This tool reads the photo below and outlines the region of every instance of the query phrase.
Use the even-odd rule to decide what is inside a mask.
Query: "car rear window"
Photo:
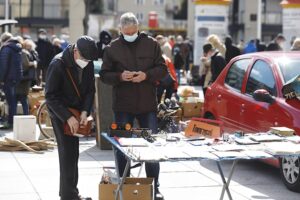
[[[235,89],[240,91],[242,87],[243,80],[248,67],[251,61],[251,59],[241,59],[243,60],[239,60],[233,63],[230,68],[225,79],[225,84]]]

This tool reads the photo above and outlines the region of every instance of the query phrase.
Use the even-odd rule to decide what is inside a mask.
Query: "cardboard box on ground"
[[[153,200],[154,198],[154,185],[153,187],[154,182],[153,178],[126,178],[125,181],[122,192],[123,194],[123,200]],[[99,184],[99,200],[114,200],[115,198],[115,192],[117,189],[118,185],[116,184]]]

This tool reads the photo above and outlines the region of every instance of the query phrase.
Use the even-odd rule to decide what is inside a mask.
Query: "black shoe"
[[[158,189],[156,189],[155,194],[155,200],[164,200],[164,196],[162,195]]]
[[[92,200],[92,198],[90,197],[83,197],[79,195],[78,198],[78,200]]]

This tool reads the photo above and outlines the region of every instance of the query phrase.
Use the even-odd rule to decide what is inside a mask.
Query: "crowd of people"
[[[13,117],[16,113],[18,100],[21,102],[23,110],[23,114],[29,114],[28,95],[30,87],[34,85],[41,85],[45,78],[48,66],[53,57],[58,53],[62,52],[64,43],[68,43],[64,40],[62,40],[55,36],[50,39],[49,40],[45,29],[40,29],[38,32],[38,39],[35,43],[30,36],[14,36],[8,32],[2,33],[0,40],[0,46],[1,50],[0,55],[0,67],[1,83],[9,109],[8,119],[2,128],[11,128],[13,123]]]

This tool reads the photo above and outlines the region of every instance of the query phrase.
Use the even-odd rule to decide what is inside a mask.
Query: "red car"
[[[206,91],[203,112],[205,118],[221,120],[224,124],[224,132],[233,132],[239,130],[246,132],[257,132],[268,131],[270,127],[279,126],[283,126],[291,128],[295,130],[296,134],[300,135],[300,102],[297,98],[287,99],[282,95],[282,88],[287,82],[300,74],[300,52],[262,52],[258,53],[248,54],[236,57],[226,66],[217,79]],[[299,157],[285,157],[272,163],[279,166],[284,183],[290,190],[300,192],[300,172]]]

